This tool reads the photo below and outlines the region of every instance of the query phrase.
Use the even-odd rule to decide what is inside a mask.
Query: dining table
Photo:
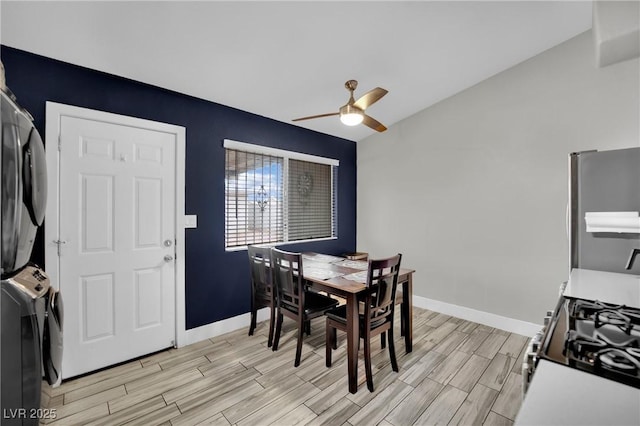
[[[360,260],[351,260],[341,257],[312,252],[302,252],[303,276],[308,285],[312,290],[321,291],[343,298],[346,302],[347,322],[347,361],[349,392],[356,393],[358,386],[357,370],[358,366],[359,312],[359,304],[362,295],[366,289],[368,262]],[[413,314],[412,303],[412,282],[414,270],[400,267],[398,279],[398,287],[402,286],[402,302],[405,308],[400,311],[403,316],[405,348],[407,353],[412,352],[412,332],[413,328],[412,319]]]

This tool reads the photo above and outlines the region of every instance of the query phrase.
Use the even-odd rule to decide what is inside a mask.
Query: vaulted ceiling
[[[592,1],[457,1],[321,2],[293,1],[221,2],[217,1],[65,2],[21,2],[1,1],[0,6],[0,41],[5,45],[147,83],[219,103],[288,123],[296,117],[337,111],[349,98],[343,84],[349,79],[359,80],[356,97],[377,86],[387,88],[390,93],[368,110],[369,114],[388,126],[591,28],[592,18]],[[291,124],[356,141],[375,132],[364,126],[349,127],[342,125],[336,116]]]

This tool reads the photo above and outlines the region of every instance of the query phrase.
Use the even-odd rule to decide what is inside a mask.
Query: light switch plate
[[[185,215],[185,228],[197,228],[197,215]]]

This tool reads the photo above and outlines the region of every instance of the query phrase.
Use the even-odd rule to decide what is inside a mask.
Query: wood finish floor
[[[305,336],[301,365],[294,369],[295,339],[294,322],[285,319],[279,351],[274,352],[267,347],[267,322],[259,324],[254,336],[246,336],[249,327],[179,349],[171,349],[103,371],[66,382],[57,388],[47,389],[48,397],[43,399],[43,406],[56,409],[57,420],[45,422],[51,425],[152,425],[156,424],[175,425],[209,424],[220,425],[379,425],[390,426],[445,424],[484,425],[512,425],[521,403],[521,356],[528,338],[431,311],[414,308],[414,350],[407,355],[396,323],[396,350],[400,372],[396,373],[391,370],[387,348],[381,351],[378,338],[372,350],[375,392],[370,393],[366,387],[361,349],[359,360],[359,388],[356,394],[348,393],[344,334],[338,332],[339,348],[333,352],[333,367],[325,368],[325,318],[313,320],[311,336]]]

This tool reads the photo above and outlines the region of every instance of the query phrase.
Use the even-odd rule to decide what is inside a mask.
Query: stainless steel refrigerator
[[[640,226],[636,226],[640,221],[636,216],[640,209],[640,147],[606,151],[587,151],[569,154],[570,177],[569,226],[569,234],[571,254],[571,268],[578,268],[623,273],[640,274],[640,260],[630,269],[625,269],[632,250],[640,247]],[[605,223],[606,226],[597,226],[599,222]],[[586,217],[590,219],[588,229]]]

